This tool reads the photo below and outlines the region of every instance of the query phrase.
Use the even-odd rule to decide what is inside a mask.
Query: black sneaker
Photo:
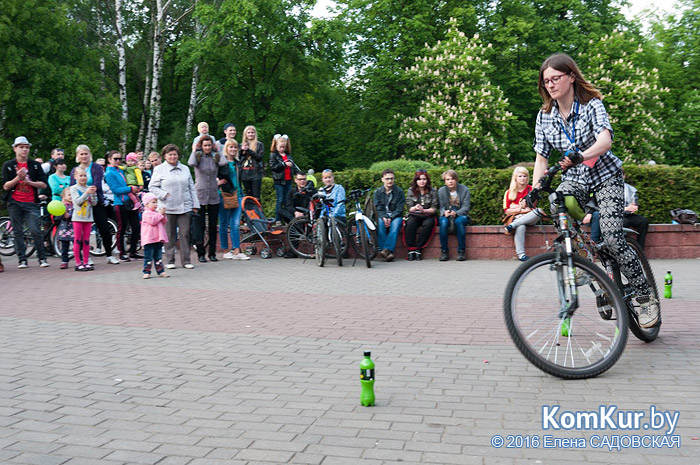
[[[18,265],[18,269],[23,269],[28,268],[28,265],[26,260],[22,260],[24,261],[20,261]]]
[[[465,251],[463,250],[459,250],[458,252],[457,261],[465,261],[466,259],[465,255]]]
[[[449,259],[448,251],[444,250],[443,250],[439,259],[439,261],[448,261]]]
[[[413,261],[417,258],[416,257],[415,251],[409,251],[408,253],[407,260],[409,261]]]
[[[414,251],[415,256],[415,260],[417,261],[421,261],[422,259],[422,255],[421,251],[415,250],[417,251]]]
[[[201,263],[206,263],[207,261],[205,257],[205,256],[201,255],[203,256],[198,256],[198,261]]]

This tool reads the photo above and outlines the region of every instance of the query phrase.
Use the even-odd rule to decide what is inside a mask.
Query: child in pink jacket
[[[164,207],[157,211],[157,197],[150,193],[144,195],[142,200],[145,207],[142,215],[141,226],[141,243],[144,249],[144,256],[143,279],[148,279],[151,275],[152,264],[155,263],[156,271],[159,277],[166,278],[170,276],[164,272],[164,267],[162,261],[162,244],[168,241],[165,226],[166,220]]]

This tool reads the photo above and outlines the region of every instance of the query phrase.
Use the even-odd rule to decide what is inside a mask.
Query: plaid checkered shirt
[[[586,104],[580,103],[578,111],[578,117],[575,118],[574,111],[576,107],[574,102],[572,110],[565,121],[561,116],[558,108],[558,104],[555,100],[551,110],[548,114],[540,110],[537,116],[534,142],[533,147],[536,153],[548,158],[553,149],[563,153],[574,148],[567,135],[571,137],[573,124],[575,120],[575,144],[583,152],[596,142],[596,136],[607,128],[613,137],[613,130],[603,103],[600,99],[594,98]],[[600,156],[592,168],[582,164],[570,168],[563,173],[562,180],[574,182],[594,187],[611,177],[621,169],[622,163],[610,150]],[[566,129],[566,133],[562,127],[562,123]]]

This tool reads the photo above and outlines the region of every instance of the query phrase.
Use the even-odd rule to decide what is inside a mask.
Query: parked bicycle
[[[356,253],[355,262],[359,256],[364,259],[367,267],[371,268],[371,260],[378,254],[377,228],[372,219],[365,215],[363,212],[361,199],[366,195],[372,191],[372,189],[363,190],[355,189],[348,194],[347,198],[355,203],[355,211],[348,215],[348,220],[347,231],[348,241],[353,247]]]
[[[604,372],[613,366],[622,354],[626,343],[628,326],[639,339],[650,343],[657,337],[661,322],[661,317],[653,328],[641,328],[638,318],[638,304],[634,301],[635,291],[620,271],[620,266],[605,245],[594,244],[578,223],[584,215],[575,198],[551,189],[552,178],[561,168],[556,164],[542,177],[537,191],[550,193],[550,201],[558,213],[554,222],[558,235],[553,244],[553,251],[531,258],[516,269],[508,283],[504,299],[505,320],[510,334],[520,352],[533,364],[547,373],[564,379],[578,379],[592,377]],[[653,273],[644,253],[635,241],[627,239],[639,259],[653,299],[658,299],[658,293]],[[529,197],[529,205],[535,206]]]
[[[47,201],[41,201],[39,205],[40,207],[39,226],[46,250],[50,253],[53,249],[53,245],[56,238],[56,233],[60,218],[55,218],[47,212]],[[0,217],[0,255],[5,256],[11,256],[15,254],[14,239],[14,228],[9,217]],[[33,238],[25,224],[24,227],[24,238],[27,258],[32,256],[36,248]],[[60,246],[57,250],[57,255],[60,255]]]
[[[308,208],[297,207],[298,211],[303,212],[303,216],[294,218],[287,226],[286,237],[288,243],[293,252],[301,258],[307,259],[316,258],[318,266],[324,266],[326,258],[336,258],[342,267],[342,259],[347,250],[347,241],[345,237],[345,226],[334,217],[328,216],[333,202],[322,193],[313,194]],[[318,225],[318,220],[325,217],[324,226],[326,230],[326,240],[323,247],[323,254],[316,253]],[[331,234],[332,230],[336,233],[332,235],[338,238],[340,253],[336,252],[335,243]],[[332,221],[334,227],[329,226]],[[323,260],[319,259],[321,255]]]
[[[46,210],[46,203],[42,202],[40,205],[40,226],[45,245],[47,252],[60,257],[61,253],[61,249],[60,242],[56,233],[60,219],[49,214]],[[14,229],[9,217],[0,217],[0,255],[5,256],[11,256],[15,254],[14,241]],[[106,252],[103,245],[103,241],[101,235],[93,223],[90,239],[90,255],[95,256],[104,256]],[[36,249],[33,238],[26,227],[24,232],[27,255],[29,257],[33,255]],[[108,223],[113,242],[116,242],[117,223],[114,219],[108,218]],[[127,226],[126,237],[127,245],[131,240],[131,228]],[[69,250],[69,257],[72,258],[73,252],[72,247]]]

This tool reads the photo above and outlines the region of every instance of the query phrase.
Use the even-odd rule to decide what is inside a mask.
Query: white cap
[[[28,145],[31,147],[32,144],[30,143],[29,142],[26,137],[22,136],[20,136],[16,138],[12,146],[13,148],[17,146],[17,145],[24,144]]]

